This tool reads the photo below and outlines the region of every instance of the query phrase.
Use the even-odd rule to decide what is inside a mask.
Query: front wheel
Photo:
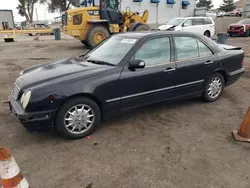
[[[61,108],[59,110],[56,117],[55,128],[58,133],[63,137],[67,139],[77,139],[82,138],[88,135],[96,129],[100,122],[101,116],[101,114],[99,106],[92,100],[88,98],[82,97],[76,97],[65,102]]]
[[[103,26],[98,25],[94,25],[88,32],[86,38],[86,42],[88,47],[93,48],[105,39],[109,37],[110,35],[109,31]]]
[[[213,75],[206,81],[204,89],[203,96],[204,100],[208,102],[213,102],[219,99],[223,92],[225,85],[225,80],[223,76],[219,73],[216,73]]]

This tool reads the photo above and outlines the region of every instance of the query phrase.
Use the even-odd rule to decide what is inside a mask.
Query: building
[[[149,16],[148,23],[151,24],[161,24],[166,22],[173,18],[177,17],[181,17],[194,16],[195,6],[195,0],[121,0],[121,10],[124,11],[129,7],[132,12],[138,11],[142,11],[146,9],[150,10],[149,11]],[[95,0],[95,4],[98,5],[100,0]],[[84,0],[80,0],[80,3],[84,2]],[[93,0],[87,0],[89,1],[87,2],[91,1]]]
[[[0,29],[2,29],[7,26],[8,28],[13,29],[15,27],[13,14],[12,10],[1,10],[0,8]]]
[[[149,11],[149,16],[148,23],[151,24],[155,24],[160,23],[158,24],[164,23],[169,20],[176,17],[181,17],[194,16],[195,6],[195,0],[183,1],[185,0],[123,0],[121,4],[121,6],[122,10],[126,10],[126,7],[130,7],[131,11],[138,11],[146,9],[150,10]],[[135,1],[141,1],[139,2],[133,2]],[[159,2],[160,3],[155,3],[155,2]]]

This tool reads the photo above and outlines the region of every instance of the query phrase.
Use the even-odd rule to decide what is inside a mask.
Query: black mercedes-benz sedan
[[[218,44],[205,36],[182,32],[171,32],[149,31],[147,32],[130,32],[114,35],[104,41],[86,54],[76,58],[69,58],[35,66],[23,70],[15,82],[10,97],[10,108],[23,125],[29,130],[37,131],[50,127],[57,131],[61,136],[71,139],[82,138],[91,133],[99,124],[101,119],[117,115],[127,110],[152,103],[168,100],[197,96],[202,96],[206,102],[216,101],[222,94],[225,87],[230,85],[237,81],[245,71],[243,67],[244,51],[239,47]]]

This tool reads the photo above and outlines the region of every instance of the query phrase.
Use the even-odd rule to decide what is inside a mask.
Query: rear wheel
[[[133,30],[136,31],[147,31],[151,30],[149,26],[145,24],[140,24]]]
[[[211,31],[205,31],[204,36],[208,37],[209,39],[211,35],[210,32]]]
[[[55,127],[57,132],[63,137],[67,139],[77,139],[82,138],[88,135],[96,129],[100,122],[101,116],[101,114],[99,106],[92,100],[88,98],[84,97],[76,97],[65,102],[61,108],[59,110],[56,117]]]
[[[222,74],[218,73],[215,73],[206,81],[204,90],[203,95],[204,100],[208,102],[213,102],[219,99],[223,92],[225,85],[225,80]]]
[[[109,32],[105,27],[101,26],[94,26],[88,31],[86,40],[87,46],[90,46],[88,47],[93,48],[105,39],[110,36],[110,33]]]

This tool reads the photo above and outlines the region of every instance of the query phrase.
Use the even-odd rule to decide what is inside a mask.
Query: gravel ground
[[[69,187],[80,188],[129,188],[133,187],[140,188],[164,188],[169,187],[192,188],[196,187],[205,188],[250,188],[249,166],[250,162],[250,144],[235,142],[230,134],[233,129],[239,129],[241,123],[250,104],[250,69],[250,49],[249,44],[250,38],[234,38],[229,40],[229,44],[242,46],[246,53],[245,64],[248,72],[235,84],[226,89],[221,99],[214,103],[205,103],[201,100],[196,98],[172,103],[165,103],[157,104],[135,110],[121,117],[103,123],[103,126],[91,135],[91,139],[84,139],[73,141],[66,141],[55,135],[47,134],[34,134],[27,132],[9,112],[6,102],[13,83],[20,70],[29,66],[50,61],[61,58],[80,55],[87,50],[79,42],[73,39],[64,39],[60,41],[56,41],[41,37],[39,41],[30,41],[10,43],[0,43],[0,96],[1,100],[0,117],[0,140],[1,146],[8,147],[12,150],[13,154],[23,173],[33,188],[65,188]]]

